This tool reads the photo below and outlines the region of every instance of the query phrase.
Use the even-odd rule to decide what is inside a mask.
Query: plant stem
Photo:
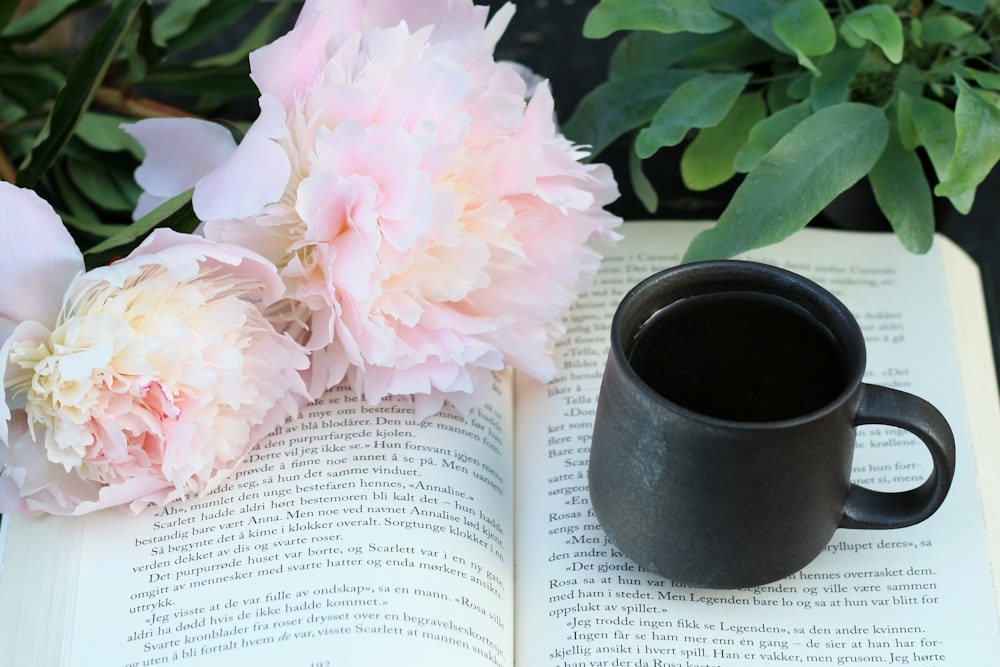
[[[0,148],[0,179],[11,183],[15,183],[17,179],[17,170],[4,151]]]
[[[128,96],[122,91],[112,88],[102,87],[97,90],[94,97],[94,103],[105,108],[130,116],[142,119],[149,118],[165,118],[198,117],[196,114],[153,100],[146,98]]]

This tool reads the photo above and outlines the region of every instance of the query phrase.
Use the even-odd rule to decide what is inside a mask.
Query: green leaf
[[[776,111],[801,102],[807,100],[811,82],[814,77],[808,73],[800,73],[796,75],[791,75],[774,81],[769,85],[765,87],[765,97],[770,109]]]
[[[124,60],[128,63],[129,69],[128,78],[121,74],[122,86],[142,81],[146,78],[148,71],[160,62],[167,55],[167,50],[164,44],[154,36],[154,19],[152,5],[145,3],[141,6],[135,28],[127,33],[123,41]]]
[[[123,38],[132,25],[144,0],[123,0],[112,9],[108,17],[98,28],[70,69],[65,85],[55,98],[52,109],[27,158],[21,166],[18,184],[29,189],[34,185],[57,158],[63,147],[73,134],[116,54]]]
[[[27,110],[15,101],[10,99],[0,91],[0,124],[10,124],[17,123],[25,119],[28,115]]]
[[[222,35],[236,24],[258,4],[260,0],[227,0],[208,3],[197,15],[188,27],[168,41],[169,52],[174,55],[205,44]],[[188,0],[174,0],[178,3],[183,3]]]
[[[956,138],[955,118],[954,111],[943,104],[926,98],[905,93],[899,93],[897,104],[898,125],[902,144],[906,148],[911,150],[919,146],[923,146],[939,182],[947,180],[950,162],[955,150]],[[970,212],[974,199],[974,192],[968,192],[949,198],[955,209],[964,214]]]
[[[685,67],[715,71],[751,70],[757,65],[768,65],[786,57],[784,53],[775,51],[770,45],[754,36],[740,26],[714,35],[716,39],[698,48],[693,49],[680,61]]]
[[[970,34],[958,38],[948,45],[949,51],[962,54],[969,60],[973,56],[981,56],[985,61],[995,56],[992,43],[978,34]]]
[[[37,38],[54,24],[68,14],[101,4],[103,0],[47,0],[24,14],[6,26],[0,35],[1,39],[22,42],[30,42]],[[14,0],[6,0],[5,4],[10,3],[16,7],[19,3]]]
[[[747,176],[714,226],[695,237],[684,256],[684,262],[702,259],[731,257],[748,250],[778,242],[801,229],[838,195],[863,177],[874,165],[884,149],[889,131],[887,119],[881,109],[859,103],[843,103],[822,109],[800,123],[781,139]]]
[[[251,52],[270,43],[287,27],[288,16],[293,6],[292,0],[281,0],[274,3],[274,7],[246,34],[236,47],[228,52],[194,62],[193,67],[229,67],[246,61]]]
[[[100,113],[87,112],[81,118],[76,130],[76,136],[92,147],[105,152],[127,151],[137,158],[141,159],[144,153],[138,142],[120,127],[121,123],[133,120],[126,117]]]
[[[5,28],[17,12],[19,6],[18,2],[9,1],[11,2],[0,3],[0,29]],[[2,34],[3,30],[0,30],[0,34]]]
[[[921,145],[921,138],[916,125],[912,105],[913,96],[905,91],[900,91],[893,106],[896,112],[895,126],[902,145],[908,150],[914,150]],[[953,126],[953,120],[949,123]]]
[[[776,54],[771,47],[738,26],[725,31],[706,35],[690,33],[665,34],[651,31],[634,31],[624,36],[615,48],[610,59],[608,78],[612,79],[638,74],[648,70],[662,70],[671,67],[717,71],[729,71],[748,68],[754,65],[773,61]]]
[[[980,86],[989,90],[1000,91],[1000,73],[985,71],[968,67],[961,67],[959,71],[960,76],[973,81]]]
[[[817,69],[813,68],[815,71],[812,73],[803,73],[796,76],[788,76],[788,86],[785,92],[791,100],[800,101],[807,100],[811,91],[813,78],[822,75]],[[808,66],[812,67],[811,62]]]
[[[656,31],[633,31],[623,37],[612,53],[609,65],[609,78],[619,78],[641,73],[648,70],[663,70],[691,57],[703,48],[723,41],[728,36],[728,32],[704,35],[692,33],[663,34]]]
[[[112,170],[99,163],[74,159],[67,159],[67,166],[68,175],[75,186],[100,208],[109,211],[127,212],[134,210],[135,204],[138,194],[137,190],[133,185],[132,192],[126,191]]]
[[[867,48],[851,48],[845,45],[839,45],[833,51],[820,58],[817,65],[821,75],[810,79],[810,99],[814,108],[819,109],[849,100],[850,85],[864,62],[867,54]]]
[[[131,224],[123,227],[120,231],[84,252],[89,264],[94,257],[106,258],[110,256],[126,254],[152,231],[157,228],[168,227],[177,231],[189,233],[194,231],[201,222],[194,213],[191,201],[193,188],[164,203],[143,217]]]
[[[632,185],[632,189],[637,198],[647,211],[651,214],[655,213],[659,206],[659,198],[657,192],[648,178],[642,170],[642,161],[636,153],[633,145],[633,149],[629,151],[628,162],[630,180]]]
[[[852,12],[845,17],[845,24],[851,28],[856,34],[871,42],[880,48],[890,62],[897,64],[901,62],[903,53],[904,42],[902,22],[895,12],[888,5],[876,4],[863,7]]]
[[[675,145],[681,142],[690,129],[710,127],[719,123],[729,111],[750,79],[750,73],[733,73],[729,74],[703,74],[682,83],[664,102],[653,117],[650,126],[640,132],[636,145],[637,153],[644,159],[651,156],[662,147]]]
[[[50,63],[38,61],[29,61],[21,56],[15,61],[0,62],[0,90],[31,113],[44,113],[52,99],[65,84],[65,74]]]
[[[143,83],[144,86],[187,95],[212,92],[232,97],[248,94],[259,94],[249,75],[249,62],[242,62],[229,67],[203,68],[193,68],[188,65],[165,65],[157,68],[147,76]]]
[[[1000,159],[1000,109],[994,101],[961,79],[957,80],[959,92],[955,108],[956,144],[947,172],[947,178],[935,187],[935,195],[953,197],[975,189],[985,178]]]
[[[60,218],[75,238],[84,237],[88,239],[93,238],[101,239],[117,232],[121,227],[121,225],[102,223],[96,215],[88,216],[66,211],[59,211]]]
[[[187,110],[199,116],[213,116],[225,111],[221,106],[238,104],[241,99],[251,103],[260,94],[249,75],[249,63],[245,61],[231,67],[203,68],[193,68],[189,66],[158,66],[143,82],[143,88],[148,91],[155,91],[159,94],[167,94],[174,93],[185,96],[197,96],[197,100],[187,105]]]
[[[749,32],[768,44],[777,51],[786,53],[790,50],[775,33],[772,24],[775,15],[787,4],[787,0],[762,0],[751,2],[744,0],[712,0],[711,4],[718,11],[736,19],[746,27]]]
[[[984,10],[986,5],[985,0],[936,0],[936,3],[954,8],[964,12],[980,15]]]
[[[47,179],[51,179],[52,185],[58,197],[53,197],[52,205],[57,208],[59,214],[68,227],[94,238],[103,239],[120,229],[119,225],[106,224],[102,222],[90,203],[74,186],[65,172],[65,163],[59,163],[47,174]]]
[[[745,173],[751,171],[758,163],[763,156],[769,152],[780,139],[811,114],[812,110],[808,102],[801,102],[785,108],[759,121],[750,131],[747,141],[734,158],[734,168],[739,172]]]
[[[912,41],[915,46],[922,49],[925,44],[923,37],[924,24],[921,18],[915,16],[910,18],[908,26],[908,39]]]
[[[934,237],[935,223],[931,190],[916,152],[904,148],[895,131],[890,133],[884,152],[868,175],[876,201],[903,245],[909,251],[922,254],[930,249]]]
[[[212,0],[173,0],[165,5],[159,13],[154,24],[154,33],[159,41],[166,43],[189,30],[197,17],[198,13],[212,2]]]
[[[887,87],[884,82],[880,83],[876,75],[874,82],[870,82],[865,93],[873,99],[884,99],[885,104],[891,102],[894,94],[901,92],[922,96],[926,94],[925,89],[928,85],[932,88],[940,88],[941,84],[935,80],[928,81],[926,72],[904,61],[900,66],[894,68],[895,72],[895,79],[892,83],[891,90],[885,90]],[[940,91],[936,91],[939,97],[945,97]],[[884,77],[887,70],[879,70]]]
[[[908,124],[912,126],[915,140],[905,140],[906,134],[901,132],[904,147],[913,149],[918,145],[923,145],[933,165],[938,172],[938,177],[943,180],[947,175],[947,167],[955,148],[956,133],[954,112],[944,104],[927,98],[901,93],[897,105],[900,127]]]
[[[868,42],[852,28],[845,22],[841,22],[838,28],[838,32],[844,43],[849,47],[859,49],[864,47]],[[913,24],[911,24],[911,33],[916,41],[917,38],[914,34]],[[919,33],[919,28],[917,28],[915,33]]]
[[[590,38],[604,38],[619,30],[651,30],[666,33],[688,32],[699,33],[713,33],[726,29],[732,21],[715,11],[708,0],[603,0],[590,11],[584,23],[583,34]]]
[[[949,44],[961,37],[972,33],[976,30],[973,25],[952,14],[933,16],[924,19],[921,35],[921,40],[927,44]]]
[[[719,124],[700,131],[682,155],[680,166],[682,180],[689,189],[697,191],[710,189],[727,181],[735,175],[734,158],[746,142],[753,127],[766,116],[767,110],[760,92],[756,91],[740,96],[733,105],[730,111]]]
[[[776,35],[794,52],[801,57],[818,56],[832,51],[836,42],[836,30],[828,11],[820,0],[792,0],[775,14],[772,20],[772,27]]]
[[[617,138],[628,132],[649,122],[664,100],[682,83],[695,75],[694,71],[673,69],[662,71],[647,71],[637,75],[603,82],[587,93],[561,128],[566,137],[577,143],[591,146],[593,155],[598,155]]]

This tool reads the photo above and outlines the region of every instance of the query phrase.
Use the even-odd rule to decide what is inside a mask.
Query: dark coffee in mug
[[[836,398],[848,385],[847,361],[832,332],[804,307],[780,296],[754,291],[728,291],[687,297],[658,310],[638,329],[628,360],[641,379],[657,393],[680,406],[708,416],[738,421],[765,422],[791,418],[818,410]]]
[[[737,589],[768,583],[799,570],[824,550],[837,529],[898,529],[927,519],[942,504],[954,476],[955,441],[945,417],[925,400],[893,388],[865,383],[866,352],[863,334],[851,311],[831,293],[803,276],[772,266],[733,259],[680,265],[660,272],[637,284],[622,300],[612,320],[610,347],[598,400],[591,445],[588,478],[593,511],[613,544],[642,567],[687,585]],[[922,483],[899,493],[866,488],[851,479],[856,427],[868,424],[887,424],[908,430],[925,444],[934,468]]]

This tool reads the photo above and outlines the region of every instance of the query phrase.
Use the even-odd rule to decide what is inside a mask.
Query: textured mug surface
[[[952,431],[941,413],[924,400],[904,392],[863,382],[866,354],[862,332],[849,310],[828,291],[802,276],[768,265],[732,260],[686,264],[657,273],[634,287],[621,302],[612,321],[611,346],[600,390],[589,463],[590,494],[596,516],[614,544],[642,567],[684,584],[714,588],[741,588],[769,583],[796,572],[816,557],[839,527],[887,529],[912,525],[929,517],[944,502],[954,474],[955,456]],[[705,414],[669,399],[645,382],[629,356],[642,327],[667,306],[700,296],[744,291],[778,297],[808,312],[830,332],[842,355],[844,375],[832,397],[807,412],[760,420]],[[921,485],[903,493],[879,492],[850,482],[856,425],[889,424],[915,433],[930,451],[934,470]],[[763,366],[751,372],[765,375],[773,371]],[[785,363],[780,357],[769,365]]]

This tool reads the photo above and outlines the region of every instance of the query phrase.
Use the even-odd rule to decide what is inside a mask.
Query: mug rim
[[[735,259],[719,259],[692,262],[662,269],[648,276],[633,286],[620,301],[613,316],[610,333],[610,351],[630,381],[637,386],[652,400],[685,417],[713,425],[743,429],[770,429],[793,426],[812,421],[841,407],[862,385],[867,362],[866,344],[859,323],[846,305],[830,291],[811,279],[787,269],[758,261]],[[665,397],[648,385],[630,364],[625,337],[634,340],[642,324],[660,310],[683,299],[723,291],[764,292],[778,296],[807,310],[831,332],[845,357],[849,369],[841,392],[821,406],[803,414],[776,420],[749,421],[712,416],[684,406]],[[665,283],[676,283],[676,294],[667,299],[656,298]],[[656,307],[637,309],[651,300],[657,303]]]

